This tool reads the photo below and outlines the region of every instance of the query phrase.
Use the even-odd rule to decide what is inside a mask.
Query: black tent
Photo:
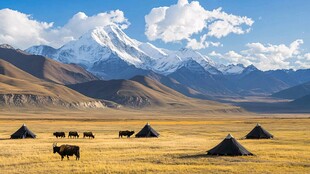
[[[253,130],[244,137],[247,139],[269,139],[273,138],[273,135],[269,133],[269,132],[262,128],[260,124],[257,124]]]
[[[250,155],[254,155],[246,149],[239,143],[237,141],[231,134],[227,134],[229,135],[219,144],[213,148],[211,150],[207,151],[207,155],[211,155],[226,156],[237,156]]]
[[[29,130],[25,124],[23,124],[21,128],[16,131],[16,132],[11,135],[11,139],[17,139],[32,138],[36,138],[36,135],[32,132]]]
[[[159,133],[158,133],[151,127],[149,123],[148,123],[141,129],[142,130],[135,135],[135,136],[139,138],[142,137],[158,137],[159,135]]]

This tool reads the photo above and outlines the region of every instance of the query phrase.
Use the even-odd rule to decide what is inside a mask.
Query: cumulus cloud
[[[58,47],[69,41],[74,40],[89,30],[96,27],[109,25],[110,24],[115,24],[124,29],[128,27],[130,23],[128,21],[125,17],[123,12],[119,10],[112,11],[108,12],[100,13],[93,16],[88,16],[84,13],[80,12],[76,14],[63,26],[54,26],[54,22],[41,22],[33,19],[30,15],[19,12],[14,10],[8,9],[2,9],[0,12],[0,43],[7,43],[19,48],[24,49],[32,45],[45,44],[53,46]]]
[[[293,68],[293,69],[306,68],[310,68],[310,53],[302,54],[299,46],[303,44],[303,40],[299,39],[292,42],[291,44],[287,45],[282,44],[278,45],[269,44],[265,45],[261,43],[250,43],[246,44],[247,49],[243,50],[238,53],[233,51],[230,51],[224,54],[212,52],[208,55],[215,57],[226,60],[230,63],[236,64],[237,63],[241,63],[247,66],[252,64],[262,70],[288,69]]]
[[[305,69],[309,69],[310,67],[310,53],[307,53],[303,55],[300,55],[296,58],[299,59],[295,61],[295,64],[299,67]]]
[[[232,33],[237,34],[244,34],[250,31],[250,27],[254,22],[252,19],[245,16],[237,16],[232,14],[228,14],[220,8],[209,11],[203,8],[198,1],[193,1],[189,3],[187,0],[179,0],[177,4],[172,5],[168,7],[163,7],[153,8],[149,14],[145,16],[146,28],[145,34],[150,41],[159,39],[165,42],[176,42],[184,40],[187,41],[187,47],[195,49],[200,49],[212,46],[218,46],[221,44],[213,44],[207,40],[208,37],[217,38],[222,38]],[[199,41],[193,37],[197,34],[201,36]]]
[[[306,53],[304,56],[306,60],[310,61],[310,53]]]
[[[224,46],[219,42],[215,42],[207,41],[206,38],[207,40],[207,36],[205,33],[204,35],[200,37],[200,41],[199,41],[196,39],[189,39],[187,45],[188,48],[191,48],[196,50],[205,48],[211,46],[215,47]]]

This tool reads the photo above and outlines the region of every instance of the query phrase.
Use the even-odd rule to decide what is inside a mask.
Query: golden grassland
[[[8,113],[0,113],[0,173],[310,173],[310,115],[280,115],[268,117],[259,115],[251,116],[232,116],[225,114],[207,117],[174,117],[143,118],[120,117],[123,119],[73,119],[72,115],[80,115],[71,113],[70,119],[53,115],[53,119],[41,119],[33,113],[33,117],[15,118]],[[205,155],[206,151],[218,144],[230,132],[243,145],[256,156],[232,157],[211,157]],[[118,139],[118,130],[132,130],[139,131],[147,121],[160,133],[160,138],[128,138]],[[69,160],[60,161],[60,155],[52,153],[52,145],[55,141],[59,144],[72,144],[80,146],[81,152],[81,161],[76,161],[74,156]],[[272,140],[239,140],[254,127],[257,122],[261,123],[263,127],[270,131],[276,138]],[[57,139],[51,135],[55,131],[63,131],[67,132],[77,130],[81,135],[83,131],[93,131],[96,139]],[[37,135],[37,139],[14,140],[6,139],[24,123]]]

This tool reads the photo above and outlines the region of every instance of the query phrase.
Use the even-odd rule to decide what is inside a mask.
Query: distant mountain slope
[[[184,97],[185,99],[185,96],[184,96],[180,93],[162,84],[157,81],[156,81],[144,76],[136,76],[132,78],[129,80],[137,82],[155,91],[163,93],[163,94],[177,96]]]
[[[8,62],[0,58],[0,74],[3,75],[14,78],[25,79],[29,81],[38,81],[40,80],[30,74],[27,73],[17,68]]]
[[[290,71],[290,75],[295,79],[298,80],[299,84],[303,83],[308,82],[310,81],[310,69],[301,69],[291,72]]]
[[[110,100],[128,107],[137,108],[175,108],[173,109],[182,108],[191,108],[200,107],[205,109],[218,108],[219,110],[224,109],[238,109],[232,106],[204,100],[200,100],[189,98],[174,90],[165,86],[158,82],[147,77],[138,76],[128,80],[112,80],[106,81],[100,80],[78,84],[68,85],[70,88],[90,97],[101,99]]]
[[[68,64],[63,64],[47,58],[42,56],[30,55],[20,50],[16,50],[12,48],[8,47],[0,46],[0,58],[14,65],[20,69],[38,78],[49,81],[55,82],[61,84],[68,84],[79,83],[99,79],[93,75],[82,68],[76,65]]]
[[[300,85],[299,85],[283,90],[276,93],[272,94],[272,97],[274,97],[288,99],[297,99],[310,94],[310,82],[306,82],[308,83],[304,83]]]
[[[79,84],[69,85],[67,86],[70,88],[90,97],[100,99],[110,100],[123,105],[136,108],[137,107],[150,107],[159,106],[163,107],[173,103],[178,103],[182,101],[179,101],[181,94],[174,96],[165,91],[157,91],[149,88],[143,85],[138,82],[130,80],[114,80],[106,81],[99,80]]]
[[[295,100],[289,103],[292,105],[299,108],[303,109],[307,109],[309,113],[310,109],[310,94],[305,96],[304,96]]]
[[[287,88],[291,86],[282,81],[278,79],[271,76],[267,75],[263,72],[257,69],[252,71],[248,72],[246,67],[243,73],[239,75],[237,80],[237,84],[240,89],[243,89],[240,91],[238,91],[239,94],[244,95],[267,95],[271,93],[279,91]]]
[[[300,83],[300,80],[295,77],[293,77],[293,74],[296,72],[289,70],[275,70],[271,71],[268,71],[264,73],[272,77],[280,80],[284,82],[290,86],[293,86]]]
[[[13,65],[3,60],[0,60],[0,103],[1,107],[9,106],[12,107],[23,107],[27,106],[44,107],[52,107],[79,108],[104,108],[109,102],[104,101],[100,101],[92,99],[81,94],[62,85],[48,82],[39,79],[19,69]]]
[[[221,75],[214,75],[206,71],[205,70],[201,65],[194,61],[190,60],[181,65],[183,66],[175,72],[168,75],[168,77],[172,78],[176,80],[182,84],[191,88],[201,93],[213,96],[217,96],[230,95],[232,96],[235,95],[234,92],[229,89],[225,84],[225,83],[229,81],[223,77],[225,76]],[[230,86],[234,86],[233,84]]]
[[[105,80],[116,79],[128,79],[137,75],[144,75],[150,72],[150,71],[135,67],[134,65],[131,65],[120,59],[116,57],[111,57],[110,59],[104,60],[99,61],[93,64],[88,70],[90,71],[97,76],[100,77]]]
[[[152,72],[150,72],[145,75],[145,76],[152,79],[157,81],[166,86],[186,96],[194,98],[203,99],[213,99],[212,97],[208,95],[195,90],[185,85],[170,77],[169,77]]]

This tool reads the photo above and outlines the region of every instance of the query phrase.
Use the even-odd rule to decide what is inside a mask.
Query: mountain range
[[[79,108],[104,108],[107,106],[112,106],[113,102],[106,101],[102,100],[96,100],[85,96],[60,84],[49,82],[39,79],[32,75],[20,69],[8,62],[0,58],[0,105],[3,107],[52,107]]]
[[[208,57],[196,51],[185,48],[175,51],[159,48],[149,43],[144,43],[128,37],[121,29],[114,25],[99,27],[89,31],[76,40],[70,42],[57,49],[44,45],[34,46],[24,51],[17,49],[5,44],[0,45],[0,56],[1,64],[0,68],[1,78],[1,103],[14,103],[35,103],[32,98],[45,97],[42,101],[58,105],[75,106],[80,103],[91,102],[91,107],[116,107],[123,106],[133,108],[189,108],[198,106],[204,108],[226,108],[238,110],[238,108],[210,101],[211,100],[221,101],[229,99],[240,98],[251,96],[285,98],[286,91],[299,91],[299,93],[290,92],[290,99],[297,99],[290,104],[296,106],[307,99],[307,90],[304,90],[310,80],[310,69],[296,70],[283,70],[261,71],[252,65],[246,66],[241,64],[221,65],[215,63]],[[17,102],[13,98],[18,98]],[[53,102],[57,100],[62,102]]]
[[[117,109],[123,106],[125,107],[138,109],[147,108],[174,109],[178,108],[184,110],[188,109],[192,110],[196,110],[228,112],[238,112],[243,111],[238,107],[232,106],[212,101],[196,99],[188,97],[160,83],[160,81],[164,81],[180,90],[193,96],[199,93],[190,89],[167,77],[151,73],[147,76],[137,76],[129,80],[124,79],[112,80],[100,80],[80,66],[72,64],[64,64],[42,56],[31,55],[21,50],[15,49],[7,45],[1,45],[0,54],[0,102],[1,108],[40,108],[49,109],[53,108],[80,109],[103,109],[107,107]],[[31,68],[26,66],[36,65]]]
[[[68,85],[68,87],[85,95],[94,98],[99,99],[103,99],[111,101],[133,108],[139,108],[148,107],[166,109],[169,108],[173,109],[182,108],[191,108],[195,107],[199,103],[206,106],[210,107],[218,105],[217,103],[206,100],[197,100],[187,97],[180,93],[162,84],[157,81],[144,76],[136,76],[128,80],[122,79],[104,81],[106,80],[100,80],[82,83],[78,84]]]
[[[192,91],[196,91],[197,95],[185,94],[188,96],[202,98],[234,96],[263,95],[267,96],[284,89],[310,81],[310,70],[286,70],[262,71],[251,65],[247,67],[241,64],[231,65],[220,65],[215,63],[208,57],[196,51],[185,48],[175,51],[159,48],[149,43],[140,42],[127,36],[120,28],[115,25],[111,25],[104,27],[99,27],[89,31],[76,40],[70,42],[57,49],[44,45],[34,46],[27,49],[25,51],[32,54],[45,56],[66,64],[76,64],[84,68],[95,75],[99,78],[104,80],[119,79],[129,79],[138,75],[149,76],[149,74],[157,74],[157,76],[164,76],[174,80],[181,85],[183,89],[187,88]],[[183,91],[168,84],[162,83],[180,92]]]
[[[81,67],[73,64],[64,64],[60,62],[55,61],[39,55],[31,55],[21,50],[17,50],[12,47],[8,45],[0,45],[0,58],[12,64],[18,68],[40,79],[61,84],[71,84],[84,82],[98,79],[98,78]]]

